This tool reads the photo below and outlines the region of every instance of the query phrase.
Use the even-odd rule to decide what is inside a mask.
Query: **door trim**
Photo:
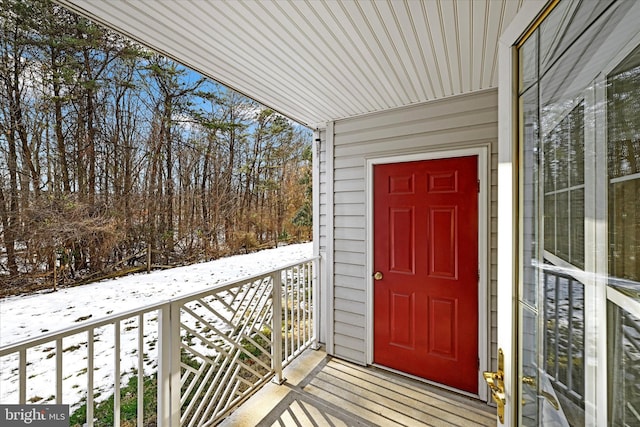
[[[504,350],[504,381],[506,401],[505,405],[504,426],[518,425],[517,403],[520,398],[520,392],[518,380],[518,347],[517,334],[519,318],[517,307],[517,302],[519,295],[517,288],[517,269],[519,253],[518,245],[519,203],[518,160],[519,142],[518,81],[518,53],[516,45],[541,15],[549,3],[547,0],[526,1],[501,36],[498,45],[498,210],[498,259],[497,278],[498,282],[497,315],[497,331],[498,347]]]
[[[373,267],[374,263],[373,244],[373,169],[374,165],[394,163],[451,158],[477,155],[478,161],[478,178],[480,182],[480,191],[478,197],[478,261],[480,278],[478,285],[478,354],[479,358],[478,383],[478,396],[455,389],[459,393],[466,394],[487,402],[488,396],[487,388],[482,375],[483,371],[489,370],[490,356],[490,339],[489,326],[490,306],[489,284],[490,241],[488,233],[489,225],[489,203],[490,199],[489,188],[490,177],[488,164],[490,148],[489,144],[484,144],[479,146],[464,148],[371,158],[366,158],[366,235],[367,255],[365,260],[366,300],[365,325],[367,341],[365,352],[367,364],[373,364],[374,317],[373,296]],[[437,386],[443,387],[442,383]]]

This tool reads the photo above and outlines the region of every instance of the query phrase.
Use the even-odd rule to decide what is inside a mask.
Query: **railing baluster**
[[[56,341],[56,404],[63,404],[63,357],[62,338],[58,338]]]
[[[312,316],[314,304],[313,303],[313,270],[314,272],[313,264],[307,264],[307,275],[306,280],[307,288],[305,293],[307,300],[307,324],[306,322],[307,330],[307,342],[313,339],[313,318]]]
[[[315,281],[314,277],[316,269],[316,265],[314,261],[308,264],[307,290],[308,300],[308,341],[314,341],[311,345],[315,348],[316,344],[315,339],[316,330],[314,321],[316,320],[314,315],[315,311]]]
[[[120,393],[121,388],[120,385],[120,357],[121,339],[120,332],[121,330],[120,325],[120,321],[116,321],[114,325],[114,395],[114,426],[120,426],[120,406],[121,402]]]
[[[272,274],[272,287],[273,309],[272,321],[273,341],[272,368],[275,373],[274,382],[281,385],[284,381],[282,371],[282,363],[283,359],[282,348],[283,348],[282,341],[283,337],[282,326],[282,298],[282,271],[278,271]],[[285,318],[286,316],[286,309],[285,311]]]
[[[305,342],[309,342],[312,338],[312,310],[313,306],[312,301],[312,273],[313,269],[311,264],[305,264],[306,270],[306,274],[305,279],[306,287],[305,292],[306,308],[305,312],[306,314],[305,329],[306,333]]]
[[[559,324],[560,315],[559,314],[560,307],[559,302],[559,290],[560,286],[559,281],[559,277],[556,275],[554,275],[554,285],[555,283],[554,292],[555,290],[554,299],[555,297],[554,306],[555,306],[554,313],[554,359],[555,363],[553,377],[557,380],[559,376],[559,366],[558,357],[560,353]]]
[[[298,328],[299,324],[299,292],[298,273],[297,269],[293,268],[291,270],[291,294],[292,302],[291,306],[292,324],[291,331],[292,335],[292,342],[291,347],[290,358],[295,355],[299,346],[299,332]]]
[[[304,264],[301,266],[302,270],[302,275],[303,281],[302,288],[303,292],[302,297],[302,307],[303,323],[301,329],[303,335],[301,340],[306,343],[308,340],[308,332],[307,328],[308,322],[308,310],[309,308],[307,298],[308,282],[307,284],[308,268],[307,264]]]
[[[304,268],[304,266],[301,266],[296,269],[296,277],[297,281],[296,286],[296,316],[298,320],[296,327],[296,334],[297,338],[296,347],[296,353],[300,347],[300,341],[302,330],[300,320],[300,310],[303,308],[300,304],[301,301],[300,296],[300,290],[302,286],[302,282],[300,278],[300,269]]]
[[[284,336],[283,350],[284,348],[283,360],[288,360],[289,342],[289,302],[288,298],[289,294],[288,289],[288,278],[285,272],[284,283],[282,287],[281,285],[281,290],[283,287],[283,296],[284,324],[283,332]]]
[[[568,299],[567,297],[568,307],[567,319],[568,323],[567,327],[568,331],[567,341],[567,383],[566,385],[569,391],[573,391],[573,375],[575,374],[573,371],[573,346],[574,336],[573,329],[574,327],[573,310],[574,299],[573,290],[574,279],[568,278]]]
[[[87,365],[87,395],[86,410],[87,426],[92,427],[94,423],[94,374],[93,375],[94,367],[94,330],[92,327],[88,332],[87,352],[88,356]]]
[[[295,331],[294,327],[295,317],[295,301],[294,284],[294,273],[293,268],[287,270],[287,284],[286,288],[290,299],[288,306],[287,304],[288,311],[290,314],[290,322],[288,325],[288,331],[287,335],[289,338],[289,347],[286,356],[286,360],[289,360],[294,351],[295,341]]]
[[[26,349],[21,349],[19,352],[19,404],[26,404],[26,382],[27,378],[26,371],[26,363],[27,365],[26,356]]]
[[[143,427],[144,423],[144,314],[139,314],[138,319],[138,348],[137,389],[137,427]]]

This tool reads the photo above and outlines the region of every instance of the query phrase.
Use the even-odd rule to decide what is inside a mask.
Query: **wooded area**
[[[3,243],[0,247],[0,295],[35,286],[55,286],[56,281],[78,282],[151,265],[176,266],[286,242],[311,239],[311,132],[268,109],[122,37],[45,0],[0,0],[0,229]]]

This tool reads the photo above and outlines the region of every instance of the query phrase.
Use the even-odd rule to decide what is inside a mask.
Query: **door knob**
[[[379,271],[377,272],[373,275],[374,279],[378,281],[383,279],[383,274]]]
[[[483,372],[483,376],[491,391],[492,397],[497,405],[497,413],[500,423],[504,423],[504,412],[506,401],[504,382],[504,357],[502,349],[498,349],[498,370],[495,372]]]

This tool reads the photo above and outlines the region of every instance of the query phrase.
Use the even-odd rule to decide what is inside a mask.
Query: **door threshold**
[[[411,379],[416,381],[454,393],[463,396],[476,400],[485,404],[489,403],[480,398],[479,394],[475,394],[436,382],[414,375],[395,369],[383,365],[372,363],[371,366],[386,371],[391,372],[403,377]]]

